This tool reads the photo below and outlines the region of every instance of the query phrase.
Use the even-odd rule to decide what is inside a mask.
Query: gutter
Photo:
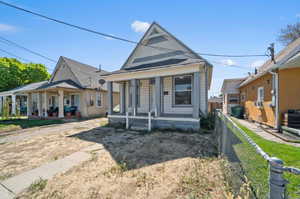
[[[272,73],[273,79],[273,88],[272,88],[273,90],[272,97],[275,96],[275,125],[274,123],[276,130],[279,130],[280,128],[279,111],[279,80],[278,73],[276,73],[278,72],[268,71],[271,75]]]

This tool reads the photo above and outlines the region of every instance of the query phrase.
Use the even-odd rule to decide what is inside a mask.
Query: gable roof
[[[153,22],[146,32],[135,47],[121,68],[121,70],[130,70],[149,67],[161,66],[164,61],[166,66],[179,60],[196,62],[194,61],[205,62],[211,66],[208,62],[192,50],[182,42],[170,33],[157,23]]]
[[[62,63],[65,63],[67,67],[69,67],[70,70],[73,74],[80,86],[84,88],[92,88],[94,87],[91,82],[95,83],[96,82],[100,79],[99,76],[108,72],[104,70],[98,71],[100,70],[95,67],[82,63],[66,57],[62,56],[61,55],[58,62],[49,82],[53,82],[53,80],[55,76],[58,71],[59,67],[61,67]]]
[[[240,84],[246,79],[244,78],[235,78],[233,79],[224,79],[223,84],[221,90],[222,93],[230,93],[234,94],[235,93],[239,93],[238,89]]]
[[[270,59],[265,62],[262,66],[258,68],[258,73],[253,75],[251,75],[242,83],[241,83],[240,87],[244,86],[267,73],[268,73],[268,71],[278,68],[280,68],[288,61],[292,58],[296,56],[300,51],[300,38],[298,38],[287,46],[276,55],[275,58],[276,63],[275,63]]]

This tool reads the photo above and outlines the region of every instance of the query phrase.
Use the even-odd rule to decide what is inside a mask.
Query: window
[[[186,75],[184,76],[178,76],[174,77],[173,83],[174,93],[174,104],[177,105],[191,105],[192,103],[192,76],[190,75]]]
[[[259,87],[257,91],[258,91],[257,96],[257,102],[263,102],[264,100],[264,87]]]
[[[97,107],[101,107],[102,105],[101,97],[101,93],[99,92],[97,93],[96,94],[96,105]]]
[[[239,97],[236,95],[229,95],[229,103],[232,104],[238,104],[239,102]]]

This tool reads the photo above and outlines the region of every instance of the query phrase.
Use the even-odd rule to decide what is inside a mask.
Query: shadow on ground
[[[188,133],[183,133],[166,131],[162,132],[158,131],[150,133],[145,133],[127,130],[110,128],[111,127],[99,127],[70,136],[71,137],[102,144],[116,162],[121,163],[126,163],[128,169],[134,169],[167,161],[187,157],[198,157],[202,158],[217,157],[217,148],[216,141],[212,134]]]

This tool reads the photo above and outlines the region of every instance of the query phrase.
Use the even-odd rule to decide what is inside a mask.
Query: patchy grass
[[[28,187],[28,191],[32,194],[34,194],[38,192],[43,190],[46,186],[47,184],[47,180],[40,178],[40,179],[31,184],[29,188]]]
[[[239,123],[238,121],[234,120],[235,123],[249,136],[268,154],[272,157],[277,157],[281,159],[285,162],[285,166],[290,166],[300,168],[300,148],[289,145],[267,140],[258,135],[244,126]],[[250,175],[257,180],[264,180],[268,178],[267,165],[266,161],[260,158],[255,155],[249,156],[250,152],[249,151],[254,149],[250,149],[251,146],[247,147],[242,147],[238,149],[245,157],[241,157],[248,162],[245,165],[252,168],[248,170],[253,170]],[[296,192],[299,192],[300,180],[300,176],[293,174],[285,173],[285,177],[289,180],[288,188],[288,192],[290,193],[292,197],[296,197]],[[260,188],[263,189],[263,187]]]
[[[118,199],[116,198],[132,199],[149,198],[147,199],[166,198],[187,198],[192,195],[202,198],[226,198],[230,190],[225,179],[225,171],[222,165],[225,160],[218,158],[213,136],[209,134],[168,132],[154,132],[146,134],[134,131],[126,130],[119,132],[112,128],[97,128],[96,130],[87,132],[80,133],[74,136],[78,139],[96,142],[105,146],[102,150],[96,151],[97,158],[93,158],[79,165],[64,173],[56,175],[53,179],[49,180],[45,189],[34,196],[36,198],[71,198],[76,199],[105,198]],[[29,191],[19,196],[19,198],[32,198],[33,196]]]
[[[64,122],[61,120],[42,120],[34,119],[36,120],[20,119],[14,119],[12,120],[0,120],[0,133],[2,132],[6,132],[16,130],[29,128],[39,126],[54,124],[60,124]]]

